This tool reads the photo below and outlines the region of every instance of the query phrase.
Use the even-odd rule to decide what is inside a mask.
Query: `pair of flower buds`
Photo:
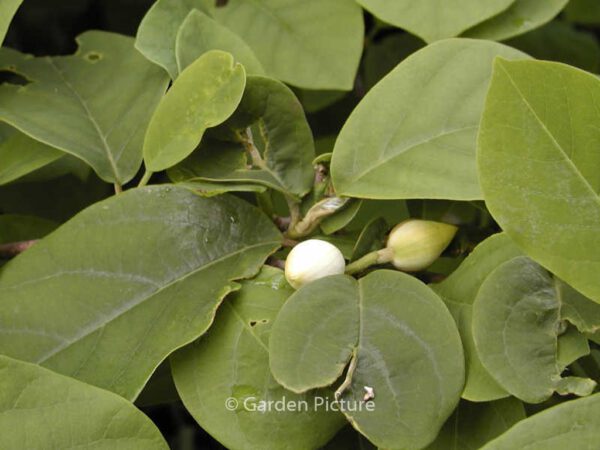
[[[390,233],[385,248],[368,254],[357,261],[346,266],[345,260],[339,249],[331,243],[322,240],[312,239],[300,243],[293,248],[289,254],[285,264],[285,276],[291,286],[297,289],[303,285],[320,278],[332,275],[358,272],[371,265],[390,263],[399,270],[410,272],[420,271],[431,265],[441,254],[453,239],[457,231],[457,227],[447,224],[424,220],[410,219],[395,226]]]

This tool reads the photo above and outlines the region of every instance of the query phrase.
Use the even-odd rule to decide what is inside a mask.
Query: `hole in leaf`
[[[30,83],[28,79],[21,75],[15,72],[16,67],[12,66],[8,66],[6,70],[0,70],[0,84],[8,83],[9,84],[13,84],[17,85],[24,86]]]
[[[257,321],[253,320],[249,322],[250,327],[255,327],[257,325]]]
[[[91,62],[95,62],[103,58],[101,53],[92,51],[92,52],[87,53],[84,57],[89,61]]]

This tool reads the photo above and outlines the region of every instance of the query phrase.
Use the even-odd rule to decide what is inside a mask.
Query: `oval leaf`
[[[557,360],[557,340],[560,318],[560,301],[552,278],[544,269],[526,257],[517,257],[504,263],[494,270],[483,283],[473,305],[473,336],[478,354],[484,366],[500,385],[514,396],[529,403],[539,403],[549,398],[555,391],[588,395],[597,384],[591,380],[571,378],[561,378],[561,368]]]
[[[532,416],[520,422],[505,433],[485,446],[480,450],[511,450],[518,449],[539,450],[562,450],[566,448],[583,449],[594,449],[598,441],[598,430],[600,426],[600,393],[589,397],[568,402],[553,407]]]
[[[478,146],[478,161],[480,180],[488,208],[496,220],[525,253],[594,301],[600,302],[600,239],[600,151],[600,130],[589,125],[600,122],[600,80],[595,76],[561,64],[536,61],[521,61],[511,62],[498,59],[495,64],[494,74],[483,115]]]
[[[476,136],[492,69],[492,60],[499,55],[512,59],[526,58],[525,54],[505,46],[491,42],[457,39],[452,39],[433,44],[413,54],[401,63],[368,93],[353,112],[340,133],[334,149],[331,168],[334,186],[338,195],[382,199],[427,198],[470,200],[482,198],[477,177],[475,160]]]
[[[357,281],[342,275],[320,279],[301,288],[286,302],[273,326],[269,347],[271,369],[276,379],[285,386],[297,392],[334,383],[351,359],[341,399],[352,404],[364,404],[365,387],[374,388],[374,407],[371,411],[346,408],[344,412],[353,425],[377,446],[385,448],[421,448],[434,440],[439,430],[458,402],[464,379],[463,353],[459,335],[451,316],[441,300],[430,289],[415,278],[396,271],[378,270]]]
[[[300,198],[312,188],[314,174],[312,162],[314,158],[314,143],[311,131],[301,105],[291,90],[281,82],[261,76],[249,76],[245,92],[238,108],[232,117],[221,127],[215,130],[218,139],[220,133],[233,142],[208,140],[186,160],[169,172],[170,176],[180,181],[197,179],[206,181],[247,182],[254,182]]]
[[[60,375],[36,365],[0,356],[0,447],[6,449],[63,449],[86,448],[113,450],[167,450],[168,446],[159,431],[149,419],[131,404],[121,397],[112,393],[64,376]]]
[[[428,42],[456,36],[467,29],[507,9],[515,0],[455,0],[451,2],[440,2],[436,0],[421,0],[417,1],[409,0],[358,0],[359,3],[376,16],[386,22],[404,29]]]
[[[333,397],[333,392],[315,391],[305,394],[295,394],[281,387],[273,378],[270,372],[268,351],[269,337],[273,321],[286,300],[294,291],[286,282],[282,271],[266,266],[256,278],[243,282],[241,290],[229,296],[218,312],[215,323],[202,339],[175,354],[171,359],[176,386],[186,407],[203,428],[228,448],[267,450],[319,448],[330,440],[345,422],[343,415],[315,405],[315,398]],[[269,401],[306,402],[306,410],[298,411],[269,409],[265,411],[258,409]],[[224,406],[229,397],[238,402],[238,408],[232,411]]]
[[[23,0],[3,0],[0,4],[0,46],[3,42],[8,29],[11,21],[17,10],[21,4]]]
[[[129,399],[135,398],[153,371],[167,355],[201,335],[211,324],[217,307],[224,295],[237,287],[233,280],[251,276],[256,273],[268,255],[279,246],[280,234],[266,216],[242,200],[229,196],[207,199],[197,196],[185,189],[167,186],[131,190],[90,207],[4,267],[0,283],[0,353],[30,361],[115,392]]]
[[[25,87],[5,83],[0,86],[0,118],[35,139],[80,158],[92,166],[99,176],[107,182],[123,184],[132,179],[138,170],[142,159],[142,139],[152,113],[166,89],[167,77],[155,66],[144,59],[134,48],[132,39],[121,35],[91,30],[78,37],[79,50],[75,55],[67,56],[35,58],[4,48],[0,52],[0,69],[16,72],[31,81]]]
[[[222,6],[213,10],[214,18],[240,36],[252,48],[268,75],[290,84],[308,89],[331,89],[348,90],[352,89],[363,46],[364,26],[361,8],[352,1],[342,0],[229,0]]]
[[[179,70],[176,58],[176,44],[177,34],[183,22],[192,10],[196,9],[208,13],[214,4],[214,0],[157,0],[148,11],[140,23],[136,36],[135,47],[148,59],[164,68],[169,74],[172,80],[176,79],[179,74]]]
[[[206,129],[222,123],[235,111],[242,97],[245,85],[245,74],[243,66],[234,62],[233,57],[225,52],[214,50],[204,54],[183,71],[158,106],[150,122],[145,138],[143,150],[145,163],[148,170],[154,172],[163,170],[173,166],[187,157],[198,146]]]
[[[231,53],[236,60],[243,65],[247,73],[260,75],[264,73],[262,66],[250,48],[240,37],[205,14],[197,10],[192,10],[180,26],[176,40],[176,52],[177,64],[179,73],[195,61],[200,56],[210,50],[221,50]]]
[[[476,350],[472,332],[472,325],[473,303],[482,284],[492,271],[505,262],[521,255],[520,251],[505,234],[499,234],[491,237],[482,242],[451,275],[442,282],[433,286],[434,291],[443,299],[456,321],[464,345],[466,368],[466,382],[462,397],[468,400],[480,402],[492,400],[505,397],[509,395],[491,376],[483,366]]]

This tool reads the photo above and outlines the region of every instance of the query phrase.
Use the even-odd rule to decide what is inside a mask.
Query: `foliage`
[[[154,0],[47,2],[0,0],[0,267],[0,449],[123,448],[155,449],[227,448],[235,450],[388,449],[469,450],[594,448],[600,439],[600,277],[600,81],[595,73],[600,66],[600,8],[587,0],[392,1],[374,0]],[[41,16],[48,39],[31,31]],[[50,18],[57,15],[73,25],[68,32]]]

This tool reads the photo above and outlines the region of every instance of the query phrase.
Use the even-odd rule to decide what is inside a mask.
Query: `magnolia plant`
[[[0,450],[81,448],[282,450],[423,449],[600,449],[600,153],[599,4],[585,0],[389,0],[160,0],[79,2],[0,0],[0,299]]]

